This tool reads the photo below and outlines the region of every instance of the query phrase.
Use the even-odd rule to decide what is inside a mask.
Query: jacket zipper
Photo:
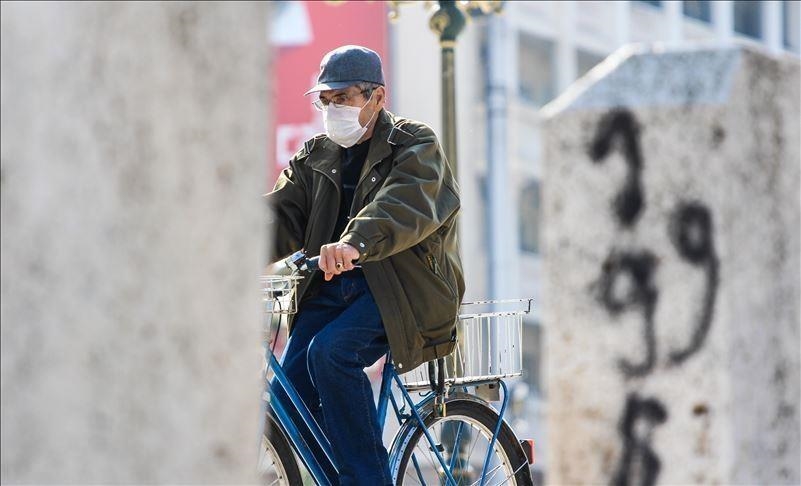
[[[341,194],[341,189],[337,183],[329,174],[324,171],[314,167],[312,170],[319,173],[334,186],[335,191],[337,196],[337,205],[341,204],[342,195]],[[319,204],[316,204],[309,219],[310,224],[308,230],[309,234],[311,234],[312,227],[315,223],[319,221],[317,215],[322,209]],[[337,206],[337,215],[339,210],[339,206]],[[333,231],[333,228],[330,229]]]

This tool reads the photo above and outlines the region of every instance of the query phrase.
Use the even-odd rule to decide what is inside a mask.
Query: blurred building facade
[[[513,389],[519,399],[513,409],[516,432],[538,442],[538,470],[547,470],[545,415],[548,407],[542,343],[549,323],[540,319],[540,282],[540,206],[542,155],[539,109],[624,44],[661,42],[670,45],[687,42],[748,43],[777,56],[799,56],[801,24],[798,1],[621,1],[615,2],[587,1],[531,2],[505,2],[503,15],[473,18],[459,38],[456,50],[458,156],[457,161],[463,202],[461,231],[463,256],[468,283],[466,299],[533,297],[536,305],[524,333],[524,377]],[[402,2],[397,20],[389,24],[385,61],[388,73],[388,98],[391,111],[428,123],[441,135],[440,55],[436,36],[428,28],[429,11],[425,7],[437,2]],[[347,8],[347,3],[313,7],[332,9]],[[489,132],[490,123],[501,129]],[[330,29],[342,29],[332,22]]]

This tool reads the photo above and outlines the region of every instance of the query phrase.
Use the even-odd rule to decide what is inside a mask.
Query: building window
[[[748,36],[758,39],[762,38],[762,6],[760,1],[745,1],[739,0],[733,2],[734,30],[739,33]]]
[[[659,0],[637,0],[638,3],[641,3],[650,5],[656,7],[661,8],[662,4],[663,3]]]
[[[801,4],[797,1],[793,1],[783,0],[782,5],[783,41],[785,48],[796,53],[801,53],[800,47],[801,41],[801,20],[800,16]]]
[[[699,0],[691,1],[685,0],[683,3],[683,13],[687,16],[705,22],[711,22],[711,2],[707,0]]]
[[[539,181],[534,180],[526,184],[521,193],[520,198],[520,204],[519,221],[521,249],[526,252],[533,253],[539,253],[540,200],[540,186]]]
[[[539,396],[543,395],[543,386],[542,365],[541,360],[543,344],[543,327],[537,322],[526,320],[523,325],[522,342],[523,381],[530,387],[530,391]]]
[[[588,51],[581,49],[577,49],[577,77],[581,77],[598,64],[605,59],[604,56]]]
[[[548,103],[555,95],[554,43],[536,36],[521,32],[519,36],[518,62],[519,70],[519,94],[522,99],[540,106]]]

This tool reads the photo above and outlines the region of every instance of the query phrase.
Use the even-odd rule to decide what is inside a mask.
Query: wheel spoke
[[[470,429],[473,433],[475,438],[469,453],[466,455],[466,460],[469,465],[471,462],[472,455],[480,439],[483,438],[483,434],[481,434],[480,430],[475,430],[476,428],[471,424]]]
[[[264,441],[264,445],[258,466],[263,480],[272,480],[267,486],[282,485],[282,479],[285,483],[285,479],[281,470],[281,465],[275,460],[275,452],[267,441]],[[271,479],[274,475],[275,479]]]
[[[424,481],[422,469],[417,458],[417,454],[413,453],[412,457],[412,461],[415,469],[417,479],[418,477],[420,482],[419,484],[424,485]]]
[[[426,438],[423,436],[416,449],[420,451],[420,455],[424,457],[427,462],[426,466],[430,465],[431,470],[437,473],[438,471],[438,462]],[[419,461],[416,461],[415,468],[420,476],[424,476],[424,467],[419,465]],[[426,484],[425,479],[421,477],[421,484]],[[416,452],[413,457],[418,455]]]
[[[456,434],[454,439],[453,448],[451,452],[451,460],[449,466],[451,470],[453,469],[457,460],[460,460],[459,455],[459,449],[464,422],[460,420]]]
[[[488,470],[486,474],[493,473],[486,478],[485,482],[487,482],[491,481],[503,465],[504,464],[499,464],[489,471]],[[471,484],[470,486],[474,486],[480,483],[481,481],[481,477],[479,477],[477,481]]]

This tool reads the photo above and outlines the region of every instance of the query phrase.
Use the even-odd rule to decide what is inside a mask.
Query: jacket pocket
[[[426,257],[429,268],[434,274],[438,278],[445,284],[450,291],[451,295],[455,298],[457,297],[457,293],[453,286],[451,280],[446,277],[441,268],[438,260],[433,253],[428,253]]]
[[[440,268],[439,261],[435,254],[431,254],[425,245],[416,245],[409,250],[402,252],[391,257],[400,281],[404,283],[403,289],[405,296],[409,303],[418,331],[426,344],[437,343],[449,338],[458,312],[458,297],[454,292],[454,288],[447,278],[446,269]]]

